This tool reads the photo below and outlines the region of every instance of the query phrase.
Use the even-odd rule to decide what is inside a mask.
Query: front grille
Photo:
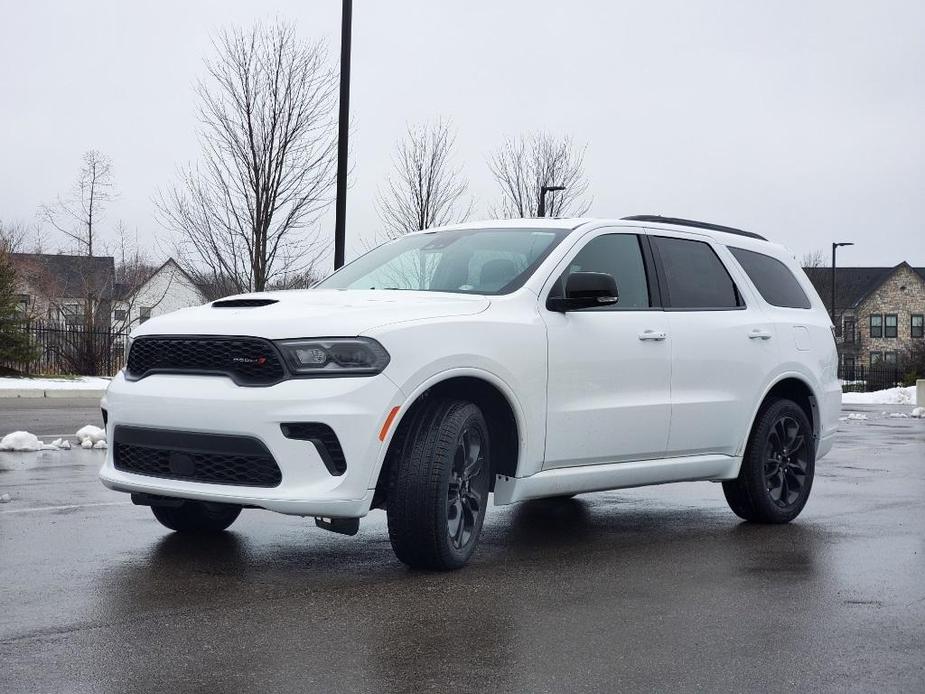
[[[285,377],[284,367],[276,349],[269,341],[260,338],[207,336],[198,337],[160,336],[138,337],[132,344],[126,368],[126,377],[134,381],[155,373],[186,373],[227,375],[240,385],[251,386],[264,386],[276,384]]]
[[[126,472],[162,478],[207,483],[259,487],[277,487],[282,481],[281,471],[272,455],[263,443],[253,437],[206,434],[134,427],[116,426],[113,436],[113,454],[115,468]]]

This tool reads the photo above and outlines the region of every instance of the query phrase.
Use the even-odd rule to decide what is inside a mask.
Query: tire
[[[217,533],[225,530],[232,525],[242,510],[240,506],[225,504],[190,501],[186,501],[180,506],[175,507],[167,506],[152,506],[151,509],[156,519],[164,526],[174,531],[184,533]]]
[[[396,556],[412,569],[451,570],[464,566],[476,548],[486,512],[491,476],[490,445],[487,425],[480,409],[470,402],[450,399],[438,399],[426,404],[413,413],[400,453],[391,470],[387,511],[389,538]]]
[[[773,524],[786,523],[797,517],[809,498],[814,476],[815,456],[815,443],[812,426],[804,410],[789,399],[773,399],[768,402],[758,414],[749,439],[738,478],[723,483],[724,496],[735,514],[748,521]]]

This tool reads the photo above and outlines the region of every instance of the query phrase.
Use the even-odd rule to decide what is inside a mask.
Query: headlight
[[[296,375],[338,376],[343,375],[370,375],[379,373],[389,364],[390,356],[378,342],[369,338],[323,338],[313,339],[284,340],[276,342],[283,355],[290,370]]]

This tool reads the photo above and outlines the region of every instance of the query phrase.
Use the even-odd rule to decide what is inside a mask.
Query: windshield
[[[408,235],[383,245],[362,256],[332,275],[318,286],[330,289],[388,289],[483,294],[504,294],[519,288],[557,244],[568,234],[567,230],[493,229],[473,229]]]

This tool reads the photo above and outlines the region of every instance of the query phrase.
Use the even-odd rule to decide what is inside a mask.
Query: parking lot
[[[869,419],[844,421],[836,448],[819,464],[812,497],[804,513],[789,526],[763,527],[742,523],[728,510],[719,484],[697,483],[587,495],[567,500],[490,509],[481,545],[470,565],[457,573],[437,574],[409,571],[393,557],[382,511],[371,513],[354,539],[326,533],[307,520],[247,510],[229,533],[206,541],[171,535],[125,496],[104,489],[95,478],[103,453],[83,450],[0,454],[0,493],[11,493],[12,502],[0,505],[0,688],[3,692],[280,691],[805,691],[925,691],[925,420],[889,416],[912,408],[873,406],[851,408]],[[59,435],[100,419],[93,403],[0,401],[0,432],[26,427],[38,434]]]

